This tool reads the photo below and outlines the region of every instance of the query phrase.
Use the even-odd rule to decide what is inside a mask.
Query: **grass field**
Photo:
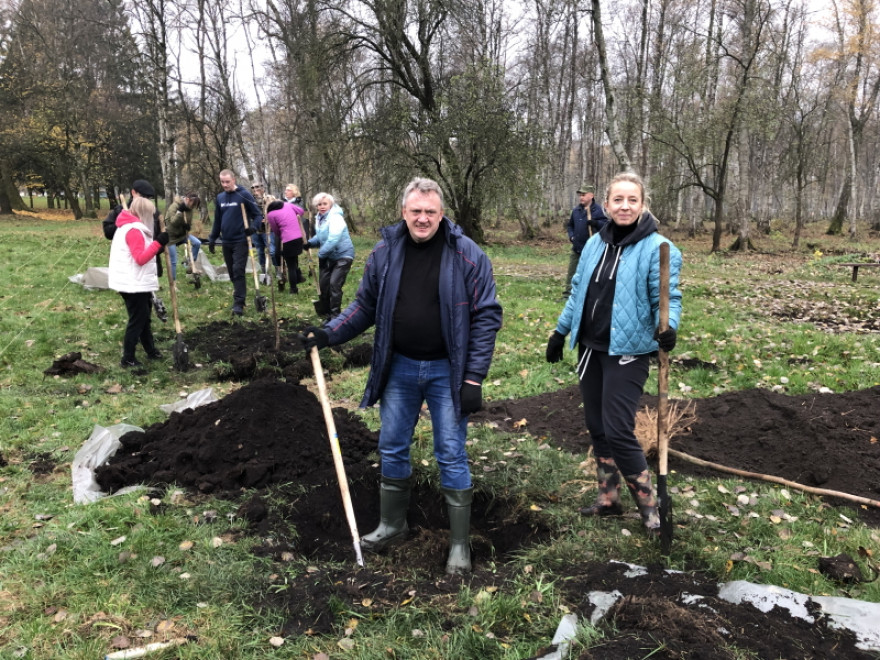
[[[236,511],[237,503],[221,500],[197,502],[169,491],[162,515],[144,515],[151,505],[138,493],[107,498],[90,505],[72,505],[69,461],[94,428],[123,422],[143,427],[165,418],[158,406],[210,385],[219,397],[242,384],[217,380],[211,366],[180,374],[171,367],[172,324],[158,328],[157,337],[168,359],[142,376],[118,368],[126,313],[116,292],[85,290],[67,279],[92,266],[106,266],[109,249],[98,220],[73,221],[61,212],[0,216],[0,241],[5,248],[0,275],[0,454],[7,464],[0,469],[0,658],[63,658],[91,660],[107,653],[115,636],[124,634],[145,643],[182,630],[198,631],[199,643],[155,654],[156,658],[303,658],[444,657],[433,645],[408,633],[416,627],[431,641],[444,635],[472,650],[474,630],[444,631],[430,606],[411,605],[388,617],[357,621],[340,611],[340,636],[289,639],[277,649],[268,641],[277,634],[280,614],[254,607],[253,586],[273,565],[250,554],[243,523],[231,517],[223,531],[193,521],[210,508],[221,518]],[[797,395],[825,388],[839,392],[880,385],[880,269],[863,269],[856,284],[842,262],[878,258],[877,237],[858,243],[822,234],[823,227],[810,226],[801,251],[791,251],[788,233],[780,226],[771,235],[754,237],[761,253],[710,254],[708,233],[694,239],[672,236],[684,253],[682,329],[675,355],[713,364],[718,370],[693,369],[670,374],[672,395],[685,399],[760,386]],[[559,389],[576,382],[570,368],[544,362],[544,348],[560,310],[568,246],[560,227],[546,230],[541,248],[508,237],[488,245],[506,318],[484,393],[487,399],[517,398]],[[726,561],[738,544],[734,526],[711,535],[697,528],[682,538],[669,561],[671,568],[708,570],[720,579],[747,579],[813,594],[846,595],[880,603],[880,586],[875,581],[843,591],[820,575],[798,568],[806,543],[829,555],[880,546],[878,531],[854,522],[843,531],[817,511],[812,497],[794,494],[788,512],[805,522],[783,539],[771,525],[750,529],[749,545],[773,553],[772,567]],[[508,642],[481,641],[481,657],[527,658],[551,638],[560,614],[551,576],[523,573],[518,592],[497,598],[473,625],[518,619],[524,594],[545,594],[529,606],[529,626],[511,623]],[[644,563],[660,560],[656,548],[590,533],[593,521],[578,521],[585,535],[560,534],[548,545],[529,549],[521,559],[523,565],[573,553]],[[535,456],[529,479],[511,472],[504,487],[528,501],[540,495],[549,501],[565,479],[578,475],[577,460],[569,462],[524,444]],[[231,285],[207,282],[199,291],[180,283],[183,331],[229,316]],[[68,379],[43,376],[54,359],[72,350],[107,371]],[[358,401],[367,375],[364,368],[337,374],[329,384],[333,401]],[[733,489],[729,479],[696,481],[704,513],[725,517],[718,486]],[[282,297],[280,314],[302,325],[315,321],[309,295]],[[352,299],[374,234],[355,236],[358,255],[346,287],[345,301]],[[476,431],[485,450],[506,448],[510,439],[483,427]],[[561,503],[545,512],[561,530],[573,524],[571,507]],[[413,640],[394,656],[383,653],[383,639]],[[457,604],[464,607],[478,596],[462,588]],[[290,575],[310,570],[306,564],[293,562]],[[338,644],[340,637],[358,639],[354,649]],[[591,633],[587,624],[578,639],[588,644]],[[375,427],[375,411],[365,412],[365,422]],[[773,486],[755,484],[757,492],[773,492]],[[797,366],[803,356],[811,356],[808,368]],[[349,625],[358,629],[352,637],[341,632]]]

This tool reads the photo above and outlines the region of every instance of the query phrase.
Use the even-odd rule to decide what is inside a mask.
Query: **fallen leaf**
[[[223,545],[223,541],[222,538],[218,537],[213,537],[212,540],[212,547],[214,548],[218,548]]]
[[[723,485],[719,485],[717,488],[718,492],[722,493],[723,494],[728,494],[731,492]]]
[[[179,544],[179,549],[182,551],[187,551],[191,549],[194,545],[195,544],[191,541],[187,540],[188,541],[184,541]]]
[[[514,429],[519,429],[524,427],[528,425],[528,422],[526,418],[523,418],[518,421],[514,422],[512,426],[513,426]]]
[[[151,563],[152,567],[156,568],[160,566],[166,562],[165,558],[161,556],[154,556],[151,561]]]
[[[112,648],[119,649],[125,649],[131,647],[131,642],[127,636],[123,635],[118,635],[111,640],[110,644]]]
[[[280,647],[286,642],[282,637],[274,636],[269,639],[269,644],[276,648]]]
[[[337,642],[337,645],[344,650],[348,651],[353,650],[355,646],[355,642],[349,638],[343,638]]]
[[[66,619],[68,615],[68,611],[62,609],[57,612],[53,617],[53,621],[57,623],[62,621]]]
[[[173,629],[174,625],[173,621],[169,620],[161,620],[156,627],[156,632],[161,633],[165,633],[170,631]]]
[[[110,542],[111,546],[116,546],[126,541],[127,536],[120,536]]]
[[[121,384],[117,383],[105,389],[105,393],[110,394],[118,394],[122,392],[122,388]]]

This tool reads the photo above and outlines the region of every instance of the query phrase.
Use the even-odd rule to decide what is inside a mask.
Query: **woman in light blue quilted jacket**
[[[598,496],[596,502],[579,510],[585,516],[620,515],[623,510],[620,500],[621,475],[634,498],[649,536],[658,536],[660,524],[651,476],[644,453],[634,433],[637,408],[649,371],[650,355],[660,349],[671,351],[675,346],[681,311],[681,294],[678,286],[681,263],[681,252],[658,232],[658,223],[647,207],[647,192],[641,178],[626,171],[615,176],[606,190],[605,213],[612,220],[587,242],[572,281],[572,290],[547,346],[546,357],[551,364],[562,359],[566,335],[571,334],[569,347],[578,349],[577,373],[584,406],[586,426],[590,433],[597,465]],[[670,243],[670,297],[669,330],[658,334],[660,281],[659,272],[659,244]]]

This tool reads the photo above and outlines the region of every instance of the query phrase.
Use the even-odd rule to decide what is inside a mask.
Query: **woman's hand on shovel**
[[[307,354],[311,352],[312,347],[319,349],[329,346],[329,337],[326,331],[318,327],[312,326],[304,329],[299,338]]]

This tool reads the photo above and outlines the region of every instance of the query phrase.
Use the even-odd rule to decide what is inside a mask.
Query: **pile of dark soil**
[[[285,318],[279,318],[279,334],[277,346],[274,325],[269,317],[263,317],[257,320],[237,321],[217,321],[201,326],[186,334],[186,341],[193,361],[214,364],[218,379],[248,380],[280,374],[287,380],[296,382],[313,374],[312,365],[304,351],[298,336],[305,327],[301,322]],[[366,336],[362,341],[332,349],[345,357],[344,367],[359,367],[369,365],[372,354],[372,345]]]
[[[790,396],[763,389],[726,393],[712,398],[691,400],[696,420],[669,442],[671,447],[701,459],[746,471],[774,475],[809,486],[840,491],[876,500],[880,499],[880,441],[880,386],[864,390],[834,394],[814,394]],[[573,452],[586,452],[591,444],[584,423],[580,394],[576,385],[559,391],[521,399],[491,402],[484,410],[472,416],[472,422],[497,424],[500,430],[520,433],[524,429],[553,446]],[[717,477],[723,474],[670,455],[670,469],[684,474]],[[869,524],[880,525],[880,510],[858,507],[863,519]],[[657,398],[646,395],[641,402],[644,407],[655,408]]]
[[[287,483],[309,486],[327,483],[336,477],[320,401],[304,386],[264,377],[229,394],[221,400],[193,409],[173,413],[167,421],[149,426],[143,433],[134,432],[121,436],[122,447],[108,464],[98,468],[96,478],[102,489],[111,492],[130,484],[176,484],[201,492],[236,498],[245,490]],[[355,414],[337,407],[334,417],[344,462],[354,479],[360,477],[370,466],[369,455],[376,450],[377,435],[369,431]]]

